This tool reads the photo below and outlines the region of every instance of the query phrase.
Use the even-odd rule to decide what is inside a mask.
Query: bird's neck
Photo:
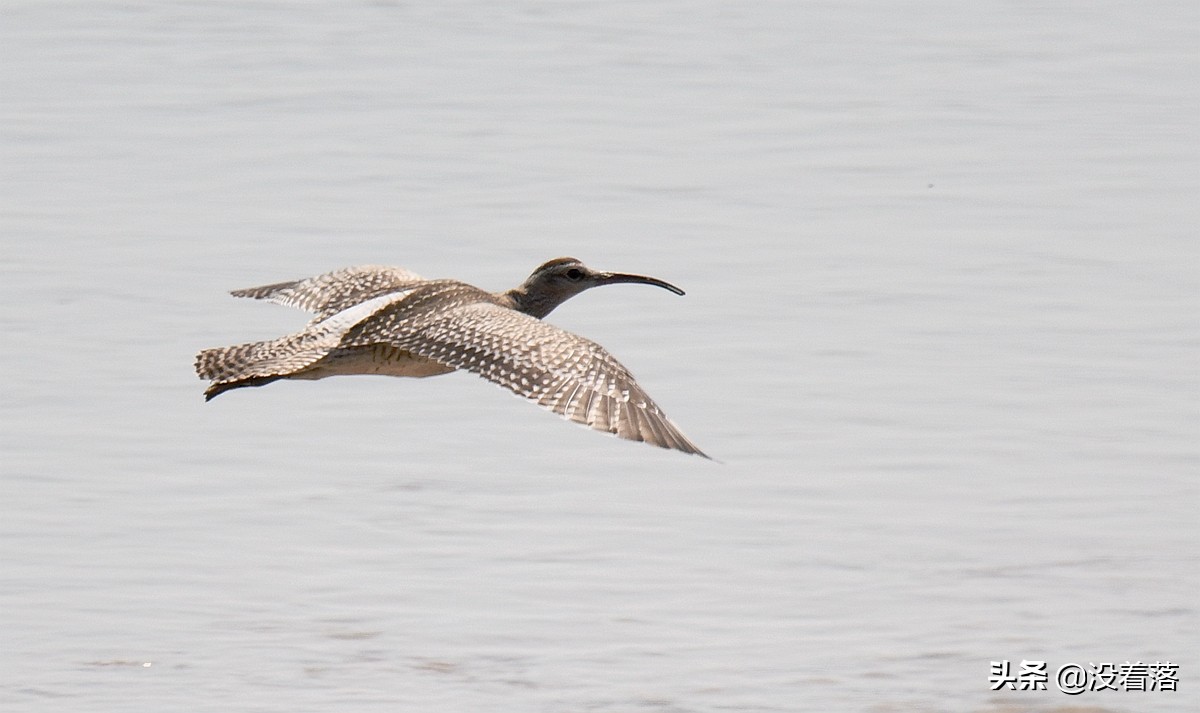
[[[500,294],[499,296],[510,308],[541,320],[564,300],[554,298],[541,292],[529,289],[525,284]]]

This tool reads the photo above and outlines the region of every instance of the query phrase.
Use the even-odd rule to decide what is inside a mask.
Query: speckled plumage
[[[201,351],[196,360],[196,373],[212,382],[205,394],[210,399],[227,390],[285,379],[316,379],[345,374],[377,374],[425,377],[459,369],[470,371],[572,421],[627,439],[707,457],[678,430],[621,364],[600,345],[540,320],[557,305],[589,287],[620,282],[643,282],[683,294],[678,288],[650,277],[593,271],[572,258],[558,258],[540,266],[520,288],[494,294],[455,280],[424,280],[405,269],[373,266],[348,268],[306,279],[234,291],[233,295],[268,300],[317,314],[302,332],[274,340]]]

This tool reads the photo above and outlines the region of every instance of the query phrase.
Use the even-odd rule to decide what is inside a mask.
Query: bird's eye
[[[571,268],[565,272],[565,276],[570,280],[575,281],[582,279],[583,273],[580,269],[576,268]]]

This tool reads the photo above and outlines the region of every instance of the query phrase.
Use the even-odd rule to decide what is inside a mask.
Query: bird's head
[[[597,271],[590,268],[575,258],[561,257],[549,261],[536,268],[522,285],[506,293],[514,302],[516,309],[539,319],[546,316],[556,307],[572,297],[590,288],[617,283],[635,283],[652,285],[666,289],[678,295],[684,295],[684,290],[657,278],[634,274]]]

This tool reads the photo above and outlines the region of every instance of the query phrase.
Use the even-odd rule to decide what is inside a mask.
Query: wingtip
[[[676,445],[664,445],[661,447],[679,451],[688,455],[694,455],[716,463],[722,462],[701,450],[688,440],[683,444],[687,447],[680,447]]]

